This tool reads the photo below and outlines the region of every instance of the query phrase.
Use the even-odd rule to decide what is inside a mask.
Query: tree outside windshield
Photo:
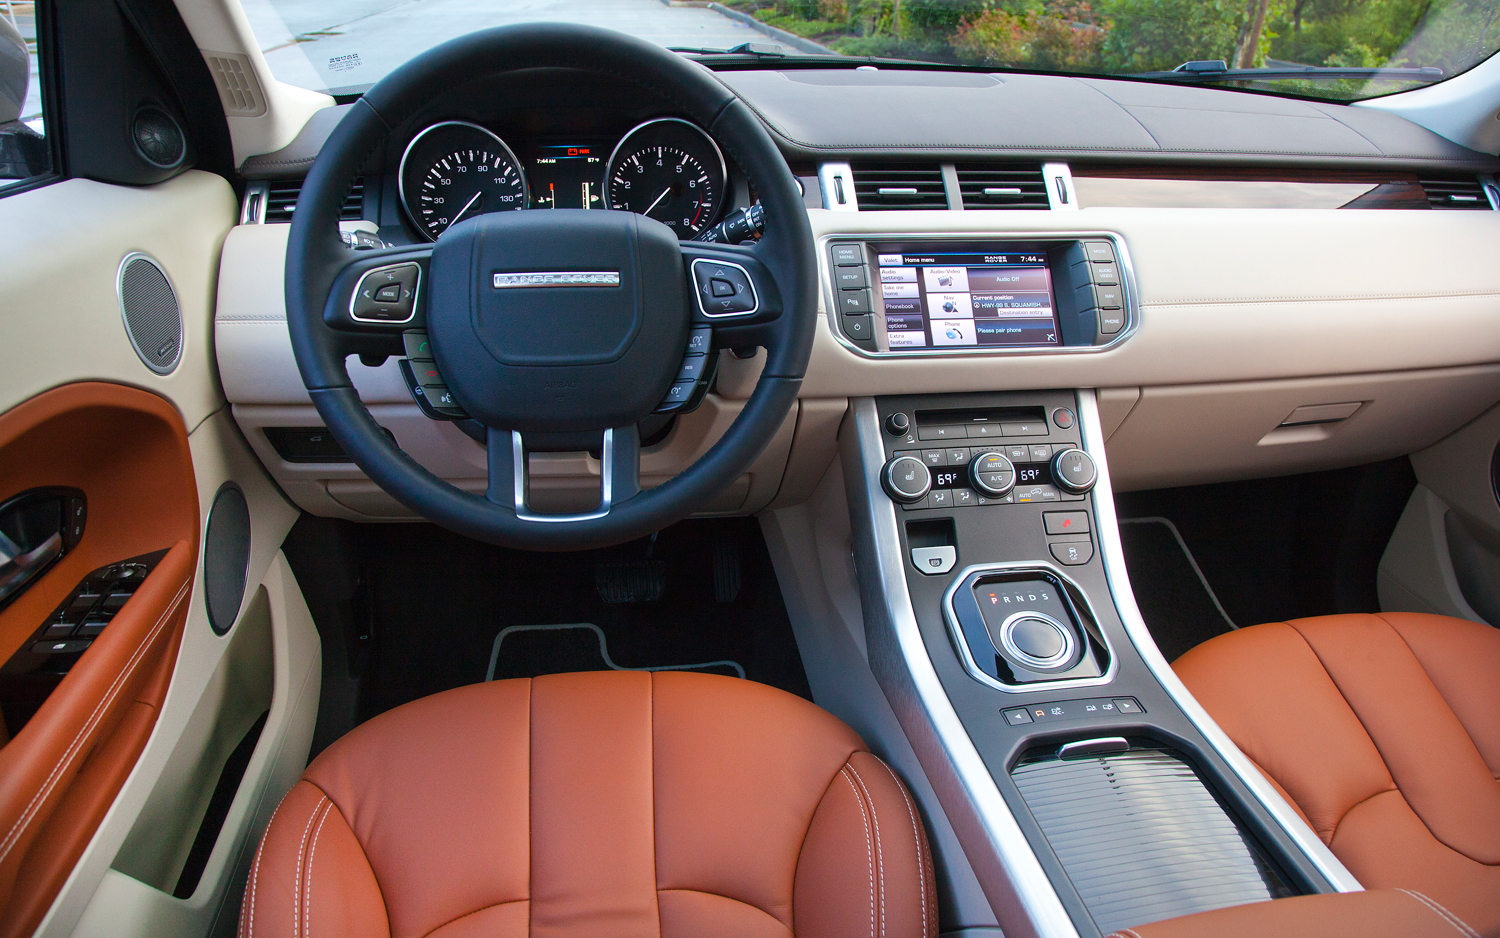
[[[725,51],[745,43],[782,46],[785,52],[904,59],[961,66],[1119,75],[1168,72],[1188,62],[1222,62],[1227,69],[1296,69],[1305,67],[1438,69],[1429,75],[1269,78],[1237,74],[1230,80],[1206,79],[1217,84],[1348,100],[1401,91],[1466,71],[1500,48],[1500,0],[722,0],[304,0],[243,0],[254,29],[276,77],[304,87],[349,92],[363,90],[416,53],[472,30],[509,23],[547,21],[587,23],[618,29],[667,47]]]

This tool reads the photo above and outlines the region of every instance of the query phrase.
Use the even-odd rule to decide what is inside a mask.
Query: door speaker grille
[[[118,278],[118,294],[125,331],[132,345],[146,367],[160,375],[170,374],[180,361],[183,341],[183,323],[179,304],[163,269],[154,258],[135,252],[121,262]]]

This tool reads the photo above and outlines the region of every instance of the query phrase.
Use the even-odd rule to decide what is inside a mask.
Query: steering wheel
[[[779,429],[797,396],[814,337],[817,273],[812,236],[796,179],[754,113],[703,67],[649,43],[609,30],[577,25],[530,24],[479,31],[435,47],[389,74],[360,98],[330,136],[305,179],[291,224],[285,269],[286,310],[291,341],[304,385],[331,433],[369,477],[410,510],[459,534],[503,546],[550,551],[600,547],[640,537],[689,516],[746,471]],[[535,67],[579,69],[623,78],[661,97],[708,132],[747,174],[765,209],[765,233],[753,247],[679,241],[674,231],[653,219],[620,211],[510,211],[479,215],[449,227],[433,245],[354,251],[338,237],[338,209],[356,174],[387,137],[436,95],[475,80]],[[434,476],[395,445],[361,402],[344,365],[349,354],[378,357],[403,354],[403,334],[425,327],[434,363],[457,405],[487,428],[488,484],[484,496],[466,492]],[[687,353],[761,346],[767,350],[764,372],[737,419],[703,457],[663,485],[643,491],[639,485],[640,421],[668,406]],[[601,503],[593,512],[566,515],[538,513],[528,506],[527,454],[534,451],[598,449],[601,456]],[[396,313],[360,314],[381,287]]]

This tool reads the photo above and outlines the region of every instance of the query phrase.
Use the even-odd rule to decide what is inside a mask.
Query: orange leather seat
[[[687,673],[603,672],[494,682],[456,689],[394,709],[362,725],[319,755],[285,798],[267,828],[248,883],[239,926],[243,938],[435,938],[553,936],[561,938],[858,936],[936,938],[937,924],[932,867],[923,826],[905,787],[848,726],[801,698],[744,680]]]
[[[1173,668],[1222,728],[1286,796],[1346,867],[1369,889],[1402,887],[1430,897],[1484,936],[1500,935],[1500,630],[1472,622],[1431,615],[1389,613],[1378,615],[1342,615],[1260,625],[1219,636],[1182,655]]]

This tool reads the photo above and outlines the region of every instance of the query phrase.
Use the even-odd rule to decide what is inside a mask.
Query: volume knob
[[[1085,494],[1093,488],[1097,480],[1097,469],[1091,457],[1079,448],[1068,448],[1056,454],[1052,461],[1052,475],[1057,486],[1070,494]]]
[[[889,496],[895,501],[905,503],[913,503],[925,497],[931,488],[931,475],[926,465],[922,460],[909,456],[898,456],[888,461],[882,472],[882,483]]]

